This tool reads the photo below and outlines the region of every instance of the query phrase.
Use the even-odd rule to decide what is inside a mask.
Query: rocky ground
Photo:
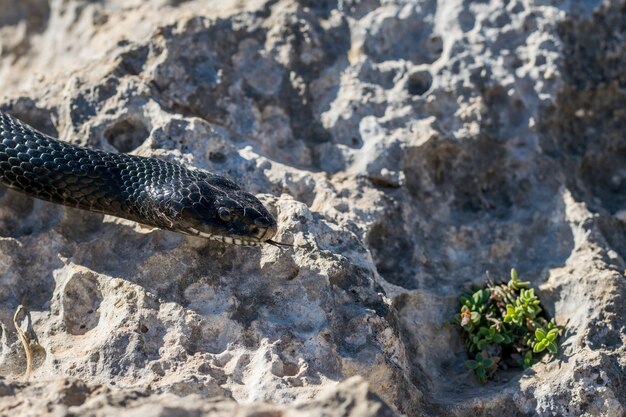
[[[616,416],[626,414],[626,5],[620,1],[462,0],[218,0],[0,0],[0,107],[49,134],[82,145],[160,157],[227,175],[261,198],[279,219],[278,240],[294,244],[293,250],[242,248],[142,227],[131,222],[43,203],[10,191],[0,190],[0,415],[109,416],[473,416],[477,415]],[[505,279],[511,266],[540,289],[546,310],[566,327],[560,354],[525,371],[512,369],[481,385],[463,365],[467,358],[459,330],[450,324],[460,293],[490,277]],[[25,378],[26,357],[12,318],[20,303],[27,311],[17,319],[33,347],[33,375]]]

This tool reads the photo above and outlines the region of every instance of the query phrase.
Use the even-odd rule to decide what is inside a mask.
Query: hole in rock
[[[135,118],[126,118],[115,123],[104,131],[104,136],[108,142],[120,152],[127,153],[137,149],[148,137],[150,133],[147,127],[139,120]]]
[[[4,237],[17,237],[32,234],[32,227],[28,219],[33,210],[33,204],[34,200],[15,191],[2,188],[0,191],[0,235]]]
[[[41,367],[44,363],[47,356],[47,353],[44,347],[38,344],[31,344],[32,354],[33,358],[33,368],[37,368]]]
[[[414,256],[414,250],[413,243],[401,226],[399,222],[394,222],[390,221],[377,224],[371,230],[368,236],[368,242],[378,271],[385,279],[391,283],[407,289],[416,289],[416,283],[414,280],[414,265],[412,265]]]
[[[47,231],[55,227],[59,223],[63,209],[56,205],[39,200],[34,199],[17,191],[0,188],[0,236],[18,238],[23,236],[36,235]]]
[[[427,92],[430,88],[432,84],[432,78],[431,74],[427,71],[420,71],[410,74],[409,76],[407,85],[408,91],[411,95],[422,95]]]
[[[90,272],[76,272],[67,283],[63,291],[63,297],[62,301],[63,309],[63,317],[68,333],[75,335],[81,335],[86,333],[97,326],[99,321],[100,316],[99,307],[102,301],[103,296],[98,287],[98,280],[96,275]]]
[[[217,151],[212,151],[210,152],[209,153],[209,159],[213,162],[218,163],[222,163],[226,161],[226,155],[224,155],[224,153]]]

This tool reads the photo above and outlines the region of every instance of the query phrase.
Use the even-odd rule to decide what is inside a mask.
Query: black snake
[[[257,246],[263,243],[282,245],[271,240],[277,229],[276,222],[259,200],[224,177],[204,171],[188,169],[182,166],[162,160],[119,153],[111,153],[73,145],[47,136],[13,117],[0,111],[0,184],[19,191],[36,198],[76,208],[113,215],[147,225],[243,246]]]

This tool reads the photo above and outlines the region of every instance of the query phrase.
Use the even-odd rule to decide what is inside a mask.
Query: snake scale
[[[276,221],[258,199],[224,177],[204,171],[190,169],[163,160],[120,153],[111,153],[73,145],[45,135],[10,115],[0,111],[0,184],[42,200],[90,211],[103,213],[135,221],[146,225],[242,246],[258,246],[262,243],[283,245],[271,240],[277,230]]]

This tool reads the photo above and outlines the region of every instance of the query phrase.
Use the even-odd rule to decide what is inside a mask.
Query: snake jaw
[[[239,246],[260,246],[260,242],[258,241],[242,239],[228,236],[213,236],[208,239],[220,241],[226,243],[233,244]]]
[[[206,238],[212,240],[236,245],[249,247],[252,246],[260,246],[261,242],[260,240],[246,239],[247,238],[228,236],[218,235],[202,232],[194,228],[189,228],[186,232],[195,236]]]

